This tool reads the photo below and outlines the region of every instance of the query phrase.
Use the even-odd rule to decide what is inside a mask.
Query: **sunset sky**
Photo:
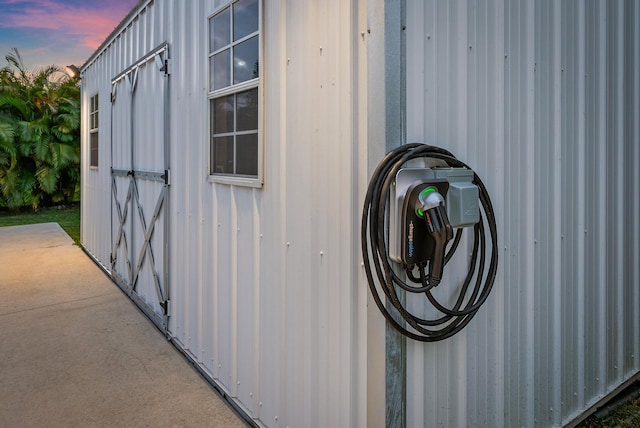
[[[0,68],[6,65],[5,56],[11,48],[17,47],[28,69],[49,65],[57,65],[63,67],[70,64],[81,66],[135,5],[139,0],[0,0]]]

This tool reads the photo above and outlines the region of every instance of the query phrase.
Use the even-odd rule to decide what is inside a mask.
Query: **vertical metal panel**
[[[638,175],[640,137],[638,133],[639,9],[635,2],[496,2],[407,2],[407,100],[408,140],[440,145],[454,152],[483,176],[493,199],[499,226],[501,270],[488,303],[464,332],[446,343],[425,345],[412,343],[408,345],[408,424],[412,426],[559,426],[569,422],[640,371],[637,355],[639,322],[638,283],[639,236],[637,223],[640,186]]]
[[[83,137],[81,151],[82,155],[81,168],[81,210],[82,214],[81,235],[83,246],[108,269],[110,249],[108,245],[103,245],[110,240],[110,209],[105,207],[103,201],[108,201],[111,193],[110,170],[110,146],[111,134],[109,113],[110,107],[110,78],[105,70],[106,62],[104,58],[100,58],[95,62],[100,66],[86,72],[82,82],[82,111],[81,132]],[[99,94],[99,125],[99,168],[89,168],[89,120],[89,99],[96,94]],[[89,222],[84,220],[89,218],[93,220]]]
[[[366,105],[362,105],[359,114],[362,122],[359,127],[359,134],[364,136],[366,144],[359,143],[359,153],[366,153],[365,161],[359,165],[367,180],[387,151],[386,124],[387,117],[386,100],[387,91],[383,89],[391,77],[387,76],[385,64],[387,60],[385,53],[386,47],[385,37],[387,33],[386,18],[386,0],[367,0],[365,11],[366,21],[361,28],[362,52],[359,67],[365,70],[361,75],[367,78],[360,81],[359,91],[366,94]],[[366,405],[366,421],[369,426],[376,427],[386,426],[386,362],[386,322],[379,312],[370,309],[376,308],[376,304],[371,294],[367,292],[367,298],[363,302],[369,309],[359,321],[367,327],[366,337],[361,338],[360,348],[367,354],[367,364],[362,366],[362,372],[365,379],[364,386],[367,392]],[[366,186],[361,189],[360,195],[366,194]]]
[[[350,40],[355,40],[353,3],[338,1],[263,1],[264,51],[262,69],[265,87],[263,127],[265,172],[263,188],[255,189],[207,181],[209,152],[207,86],[208,17],[222,4],[218,1],[185,2],[172,0],[146,2],[86,68],[87,84],[96,85],[113,77],[162,40],[167,40],[170,50],[170,124],[171,208],[170,214],[171,312],[168,331],[174,341],[254,419],[266,426],[342,426],[366,424],[359,414],[367,391],[354,392],[355,372],[367,355],[353,351],[361,328],[352,323],[362,292],[353,281],[360,277],[358,264],[359,182],[361,160],[354,151],[353,46]],[[152,78],[138,88],[136,111],[145,103],[150,109],[137,119],[156,124],[147,139],[163,134],[160,113],[150,107],[159,101]],[[105,238],[84,243],[104,263]],[[88,214],[96,213],[109,202],[108,193],[96,199]],[[142,153],[136,152],[142,167],[160,153]],[[100,227],[86,216],[83,227],[90,231]]]

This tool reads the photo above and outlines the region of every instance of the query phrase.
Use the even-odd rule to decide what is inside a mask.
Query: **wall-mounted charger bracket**
[[[398,171],[390,189],[389,214],[389,240],[388,245],[390,258],[394,261],[410,266],[420,263],[425,263],[430,259],[433,252],[433,241],[428,237],[426,221],[416,213],[413,207],[413,203],[421,192],[430,187],[435,187],[445,200],[445,207],[449,222],[453,228],[466,227],[472,226],[480,220],[479,211],[479,193],[478,188],[473,182],[475,172],[466,168],[434,168],[403,168]]]

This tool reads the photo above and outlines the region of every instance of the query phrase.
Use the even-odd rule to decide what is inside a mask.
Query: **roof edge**
[[[84,72],[94,61],[98,57],[105,51],[115,38],[117,38],[124,30],[149,4],[153,3],[154,0],[140,0],[106,38],[101,44],[85,62],[80,68],[81,72]]]

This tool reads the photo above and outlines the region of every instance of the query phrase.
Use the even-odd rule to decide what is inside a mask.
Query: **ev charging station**
[[[362,221],[362,249],[368,283],[376,304],[389,323],[402,334],[419,341],[432,342],[447,339],[462,330],[474,316],[486,300],[494,283],[498,265],[497,232],[494,213],[487,190],[476,173],[447,150],[424,144],[407,144],[389,152],[372,175],[365,200]],[[473,234],[473,249],[467,266],[449,264],[466,230]],[[425,299],[435,308],[437,315],[428,319],[409,310],[408,301],[411,297]],[[438,287],[455,287],[455,302],[448,306],[437,299],[433,292]],[[466,270],[462,284],[441,283],[447,270]],[[434,166],[418,168],[409,165],[417,161]],[[384,304],[379,288],[394,309]],[[407,292],[406,300],[399,297],[402,291]],[[403,323],[399,322],[396,314],[401,316]]]

